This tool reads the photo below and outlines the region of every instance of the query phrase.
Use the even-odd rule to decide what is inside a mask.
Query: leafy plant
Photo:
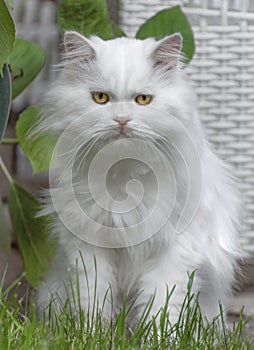
[[[40,210],[40,204],[33,196],[13,180],[1,157],[0,160],[0,168],[10,183],[10,191],[8,199],[9,209],[13,230],[18,242],[19,247],[24,263],[27,279],[33,286],[37,285],[49,266],[49,261],[54,252],[54,246],[48,237],[48,229],[50,225],[50,219],[46,217],[39,217],[35,214]],[[43,49],[31,41],[15,38],[15,26],[6,4],[4,0],[0,0],[0,120],[0,141],[4,134],[10,112],[11,100],[18,96],[37,75],[44,65],[46,58]],[[62,0],[59,5],[57,18],[59,27],[62,33],[66,30],[76,30],[87,36],[95,34],[106,40],[126,35],[116,24],[110,21],[107,10],[106,0]],[[30,161],[35,174],[49,169],[51,157],[56,141],[51,135],[43,134],[37,135],[29,132],[39,119],[40,111],[38,107],[31,106],[20,114],[16,125],[16,139],[3,139],[2,144],[19,144]],[[187,19],[179,6],[161,11],[147,21],[137,31],[136,38],[145,39],[151,36],[160,39],[164,36],[179,32],[183,35],[183,50],[186,57],[186,62],[191,60],[194,52],[194,40],[192,31]],[[0,247],[8,251],[10,247],[10,235],[4,227],[4,223],[1,202],[0,204]],[[12,0],[8,4],[12,6]]]
[[[178,5],[174,7],[169,9],[163,10],[159,12],[145,22],[139,29],[136,35],[136,38],[141,39],[145,39],[148,37],[154,37],[158,40],[163,38],[164,36],[172,34],[178,32],[182,34],[183,40],[183,53],[186,58],[187,62],[191,60],[195,52],[194,39],[190,24]]]
[[[1,31],[0,42],[0,65],[1,69],[0,84],[0,138],[3,144],[10,144],[19,142],[22,137],[27,141],[27,135],[23,135],[22,131],[26,123],[17,134],[18,138],[21,135],[20,139],[1,139],[5,131],[10,112],[11,104],[11,100],[21,93],[25,88],[36,76],[40,71],[44,64],[46,58],[43,49],[34,43],[26,40],[18,39],[15,40],[15,27],[11,16],[4,1],[0,0],[0,27]],[[52,255],[53,245],[48,243],[48,238],[49,218],[44,217],[37,218],[36,214],[40,207],[40,203],[30,194],[13,180],[1,157],[0,160],[0,167],[10,184],[10,191],[8,200],[10,216],[14,232],[16,236],[21,254],[23,259],[28,281],[34,286],[38,284],[41,276],[45,273],[49,264],[49,259]],[[2,202],[0,208],[0,232],[0,247],[9,252],[11,240],[9,232],[5,228],[3,219]],[[32,125],[32,119],[29,114],[29,121],[29,125]],[[35,157],[38,158],[36,153]]]
[[[107,14],[105,0],[79,0],[74,2],[71,0],[62,0],[59,6],[58,13],[58,24],[62,32],[66,30],[75,30],[86,36],[93,34],[97,35],[104,39],[111,39],[115,37],[126,36],[115,23],[111,24]],[[136,39],[145,39],[149,37],[153,37],[158,40],[163,38],[164,36],[173,34],[177,32],[182,34],[183,40],[183,53],[186,58],[186,63],[191,61],[195,51],[195,46],[193,33],[187,18],[182,11],[180,6],[176,6],[171,8],[160,11],[141,25],[136,34]]]
[[[13,78],[12,85],[12,99],[18,96],[25,88],[37,75],[41,70],[45,63],[46,57],[44,51],[41,47],[34,43],[30,41],[21,39],[16,39],[14,43],[12,51],[8,59],[9,67],[10,65]]]
[[[60,4],[58,10],[58,24],[61,31],[63,32],[66,30],[75,30],[80,32],[85,35],[89,35],[92,33],[99,36],[104,39],[114,39],[114,34],[110,22],[108,18],[106,1],[102,0],[89,0],[85,1],[81,0],[74,1],[70,0],[63,0]]]
[[[34,106],[30,106],[30,107],[20,114],[19,118],[16,124],[16,134],[22,148],[24,152],[28,158],[31,164],[33,169],[33,173],[36,174],[49,169],[51,159],[52,151],[54,148],[56,143],[56,139],[52,135],[44,133],[37,134],[33,136],[29,134],[30,129],[34,127],[38,121],[40,117],[40,111],[38,107]]]
[[[1,140],[5,131],[7,124],[8,118],[10,111],[11,101],[12,91],[11,78],[8,66],[6,63],[3,68],[2,75],[2,77],[0,77],[0,107],[1,105],[0,114],[0,140]]]
[[[1,16],[0,27],[0,49],[1,47],[0,54],[0,73],[2,70],[3,64],[6,63],[7,59],[11,52],[15,38],[15,27],[12,18],[4,1],[5,0],[0,0],[0,12]]]

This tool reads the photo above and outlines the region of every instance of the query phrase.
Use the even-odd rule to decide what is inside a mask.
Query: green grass
[[[169,293],[163,309],[160,315],[155,315],[149,323],[147,319],[153,300],[150,301],[144,310],[143,315],[135,331],[131,333],[126,326],[126,318],[132,306],[128,308],[125,303],[114,321],[106,323],[102,319],[96,304],[92,305],[89,316],[85,314],[79,302],[76,306],[77,311],[74,315],[70,308],[68,302],[63,306],[60,314],[56,315],[52,307],[49,311],[49,321],[37,320],[35,307],[33,303],[28,304],[27,300],[18,300],[14,290],[18,288],[18,281],[4,291],[0,288],[0,350],[7,350],[11,349],[20,350],[43,350],[50,349],[54,350],[89,349],[125,349],[129,350],[142,349],[172,349],[189,350],[220,349],[233,350],[254,349],[254,344],[245,337],[245,322],[241,314],[238,323],[234,325],[233,329],[230,333],[225,326],[222,314],[210,324],[206,324],[202,318],[199,305],[195,302],[191,290],[193,274],[191,274],[187,292],[177,324],[171,326],[167,318],[168,302],[173,292]],[[223,327],[218,327],[219,322]]]

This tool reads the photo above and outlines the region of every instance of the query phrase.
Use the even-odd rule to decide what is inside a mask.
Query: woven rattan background
[[[14,100],[13,109],[18,111],[30,104],[36,104],[41,97],[48,85],[48,82],[53,80],[55,76],[55,71],[50,67],[58,62],[58,37],[59,35],[56,23],[56,3],[49,0],[19,0],[14,2],[14,16],[16,28],[16,36],[20,38],[31,40],[37,43],[46,51],[47,57],[47,61],[41,73],[36,78],[24,91],[19,97]]]
[[[134,36],[138,26],[161,9],[181,4],[192,25],[196,40],[196,55],[187,71],[199,97],[199,106],[201,117],[209,138],[220,157],[233,165],[235,173],[239,180],[239,186],[245,200],[245,215],[241,235],[241,242],[244,250],[254,255],[254,0],[181,0],[177,1],[169,0],[121,0],[119,18],[121,28],[130,36]]]

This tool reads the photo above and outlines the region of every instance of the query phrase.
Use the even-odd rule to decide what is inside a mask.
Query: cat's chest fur
[[[53,201],[57,206],[61,205],[61,213],[63,218],[71,218],[69,222],[81,239],[90,243],[97,243],[100,247],[105,243],[108,247],[117,248],[134,245],[142,242],[149,238],[159,231],[165,226],[173,208],[176,200],[176,196],[175,179],[161,167],[161,170],[156,158],[150,158],[150,166],[152,163],[153,169],[141,161],[133,159],[124,159],[116,163],[107,171],[107,175],[102,180],[103,174],[97,168],[97,175],[91,177],[85,169],[89,169],[89,163],[78,169],[74,177],[73,186],[71,187],[64,181],[56,187],[52,195]],[[154,174],[154,168],[157,168],[157,175],[161,183],[158,183],[158,179]],[[158,189],[160,185],[162,191],[158,197]],[[93,241],[97,233],[98,241]],[[78,205],[79,210],[76,210]]]

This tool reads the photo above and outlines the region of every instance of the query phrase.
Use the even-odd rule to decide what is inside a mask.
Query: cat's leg
[[[154,298],[150,314],[148,319],[150,319],[158,313],[162,309],[166,302],[167,297],[172,293],[169,299],[168,306],[168,318],[172,325],[178,321],[184,299],[187,294],[187,287],[189,278],[188,273],[193,271],[192,267],[187,264],[175,254],[171,254],[167,253],[155,260],[152,267],[150,263],[142,273],[142,277],[139,279],[141,294],[137,301],[140,305],[139,310],[142,311],[149,300],[154,297]],[[197,280],[194,279],[193,287],[192,291],[196,290]],[[159,316],[156,321],[159,325]]]
[[[226,316],[225,312],[232,287],[232,282],[234,279],[234,267],[235,265],[234,258],[228,254],[218,253],[216,256],[218,260],[216,266],[211,265],[211,262],[207,261],[204,263],[197,264],[190,263],[187,256],[185,260],[179,256],[176,251],[171,254],[165,254],[156,260],[152,267],[150,264],[148,270],[142,272],[142,277],[140,280],[140,290],[143,291],[137,301],[146,303],[154,294],[154,300],[150,314],[150,318],[158,313],[159,310],[165,305],[167,294],[174,290],[169,300],[168,307],[168,316],[172,325],[178,321],[180,312],[182,310],[183,302],[187,294],[187,285],[189,280],[188,273],[195,271],[193,283],[190,295],[194,294],[193,303],[198,298],[203,318],[209,322],[218,317],[220,323],[221,321],[220,317],[221,309],[224,313],[224,321],[226,321]],[[156,321],[159,323],[159,316]],[[193,256],[191,260],[195,260]]]
[[[212,261],[208,261],[200,266],[197,272],[197,276],[202,282],[199,293],[199,301],[203,317],[207,319],[210,323],[215,317],[218,317],[223,310],[223,319],[226,323],[226,310],[228,305],[229,299],[232,295],[232,288],[235,278],[235,272],[236,264],[235,257],[224,251],[218,247],[217,251],[213,254],[216,258]]]
[[[80,300],[81,304],[85,309],[89,308],[91,313],[92,308],[97,305],[102,314],[105,319],[110,319],[112,316],[114,308],[114,297],[116,294],[116,288],[115,269],[114,262],[111,250],[88,245],[86,245],[86,249],[81,253],[82,255],[78,257],[78,269],[80,296]]]
[[[80,247],[80,253],[76,250],[72,255],[64,253],[60,253],[55,260],[54,264],[50,273],[42,285],[38,288],[37,297],[37,303],[40,314],[45,307],[52,303],[54,309],[59,312],[62,306],[67,300],[73,311],[78,311],[80,305],[85,312],[91,313],[93,306],[98,306],[104,318],[108,319],[111,317],[113,309],[113,295],[115,292],[115,287],[114,268],[109,258],[109,252],[107,249],[99,248],[83,243]]]

